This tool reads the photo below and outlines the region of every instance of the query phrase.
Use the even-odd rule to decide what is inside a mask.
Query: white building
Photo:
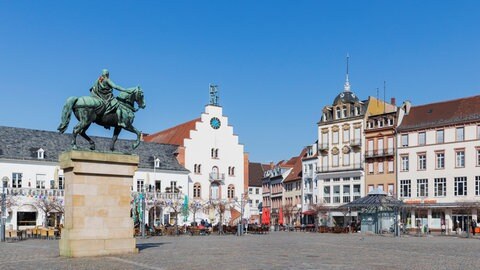
[[[335,208],[343,204],[348,203],[365,195],[365,175],[364,166],[365,162],[364,158],[365,142],[364,130],[367,117],[385,110],[385,109],[391,105],[370,96],[366,101],[360,101],[358,97],[351,91],[347,72],[344,91],[337,95],[331,106],[324,106],[321,119],[318,123],[318,162],[316,175],[315,179],[318,183],[319,197],[318,203],[328,207]],[[330,214],[336,224],[342,225],[345,219],[344,213],[332,211]],[[356,216],[355,211],[350,214]]]
[[[58,157],[60,153],[70,149],[71,135],[53,132],[10,127],[0,127],[0,178],[8,178],[5,188],[8,206],[7,227],[14,229],[37,226],[54,226],[62,223],[64,184],[63,171],[59,168]],[[177,146],[142,142],[136,150],[131,151],[131,141],[120,140],[116,143],[118,151],[140,155],[140,163],[132,183],[132,194],[134,199],[138,191],[143,191],[147,197],[146,210],[146,223],[151,224],[155,218],[158,223],[171,222],[171,209],[167,204],[173,200],[182,198],[180,190],[172,191],[168,190],[171,185],[187,187],[188,171],[179,164],[175,157]],[[94,137],[98,150],[108,150],[111,139]],[[83,140],[78,140],[79,147],[87,149],[89,144]],[[155,213],[152,207],[157,202],[157,212]],[[156,189],[156,193],[152,192]]]
[[[248,173],[248,156],[244,151],[244,146],[239,143],[238,135],[235,135],[227,117],[223,115],[223,108],[218,105],[218,99],[215,86],[211,86],[211,103],[205,107],[205,112],[198,118],[168,129],[149,135],[144,136],[144,141],[179,145],[178,161],[190,171],[188,185],[184,189],[191,199],[203,205],[204,210],[197,215],[197,221],[206,218],[216,223],[220,215],[207,210],[208,204],[214,202],[226,203],[229,210],[224,214],[222,223],[233,222],[239,219],[241,210],[241,201],[247,199]],[[244,218],[249,218],[249,205],[246,203]]]
[[[472,218],[478,221],[478,211],[480,198],[480,96],[470,97],[412,107],[408,101],[403,105],[400,112],[397,139],[398,152],[397,157],[398,197],[410,206],[402,215],[403,222],[410,228],[418,228],[426,225],[432,230],[441,230],[444,224],[444,229],[449,232],[460,230],[465,231]]]
[[[250,209],[250,215],[249,224],[261,224],[260,216],[262,208],[262,180],[264,173],[264,166],[260,163],[249,162],[249,166],[248,193],[248,202]]]
[[[302,177],[302,197],[301,212],[305,212],[309,210],[311,206],[317,204],[319,201],[318,194],[319,196],[318,182],[315,176],[317,171],[318,161],[318,152],[317,141],[316,143],[307,147],[306,154],[304,158],[303,156],[302,163],[303,170]]]

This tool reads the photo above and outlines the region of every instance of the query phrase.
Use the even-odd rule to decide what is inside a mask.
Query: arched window
[[[230,184],[228,187],[227,194],[228,199],[233,199],[233,197],[234,199],[235,189],[234,185]]]
[[[215,158],[215,150],[213,147],[211,150],[211,158]]]
[[[201,194],[201,187],[200,182],[199,184],[198,182],[194,184],[193,189],[193,197],[196,198],[200,198]]]
[[[197,169],[197,173],[199,173],[200,175],[201,171],[201,164],[198,164]]]
[[[215,149],[215,158],[218,158],[218,153],[219,149]]]
[[[214,200],[219,199],[220,199],[220,191],[219,193],[220,189],[218,183],[214,182],[211,184],[210,191],[210,198]]]
[[[231,167],[231,175],[234,176],[235,174],[235,167]]]
[[[197,170],[198,169],[197,164],[194,164],[194,173],[198,173]]]

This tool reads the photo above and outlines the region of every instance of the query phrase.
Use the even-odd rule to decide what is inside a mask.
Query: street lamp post
[[[6,200],[5,187],[9,180],[10,179],[6,176],[2,178],[2,193],[1,200],[2,198],[1,205],[1,231],[0,229],[1,237],[1,242],[5,242],[5,233],[6,213]]]

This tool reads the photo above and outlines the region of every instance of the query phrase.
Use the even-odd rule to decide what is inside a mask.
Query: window
[[[337,167],[339,166],[339,156],[338,154],[334,154],[332,157],[332,166]]]
[[[382,184],[378,184],[377,187],[378,190],[383,192],[384,190],[384,185]]]
[[[384,173],[384,164],[383,160],[380,160],[378,163],[378,173]]]
[[[249,188],[249,190],[248,188],[249,194],[253,194],[253,188]]]
[[[382,138],[377,140],[377,144],[378,152],[381,153],[383,152],[384,146],[384,139]]]
[[[329,186],[324,186],[323,193],[324,201],[325,203],[329,203],[331,202],[330,199],[330,193],[331,187]]]
[[[171,181],[170,184],[170,188],[171,192],[176,193],[178,192],[177,186],[177,182],[175,181]]]
[[[418,134],[418,145],[425,145],[426,143],[426,134],[425,132],[421,132],[419,133]]]
[[[434,181],[434,196],[439,197],[447,196],[446,195],[446,178],[435,178]]]
[[[374,174],[374,166],[373,162],[369,162],[368,165],[368,173],[370,174]]]
[[[393,196],[394,192],[394,184],[388,184],[388,195]]]
[[[37,158],[40,159],[44,159],[44,152],[45,152],[41,147],[39,150],[38,148],[37,154]]]
[[[339,142],[339,133],[338,131],[334,131],[332,134],[332,143],[334,144],[338,144]]]
[[[193,189],[193,197],[196,198],[200,198],[201,196],[201,184],[197,182],[197,183],[194,184]]]
[[[58,176],[58,189],[62,189],[60,190],[64,189],[64,182],[65,184],[64,180],[64,176]]]
[[[445,156],[444,152],[437,152],[436,155],[436,169],[444,169],[445,167]]]
[[[156,158],[155,158],[154,162],[154,166],[155,168],[159,168],[160,166],[160,159]]]
[[[343,203],[347,203],[350,202],[350,185],[343,185]]]
[[[417,197],[428,197],[428,179],[417,179]]]
[[[465,151],[463,150],[456,150],[456,167],[459,168],[465,167]]]
[[[409,157],[407,156],[402,156],[401,159],[401,171],[409,171]]]
[[[343,155],[343,165],[345,166],[349,166],[350,164],[350,153],[347,153]]]
[[[394,171],[394,162],[393,160],[389,160],[388,163],[388,173],[393,173]]]
[[[256,194],[258,195],[260,193],[260,189],[258,188],[256,188]]]
[[[333,178],[333,182],[339,182],[340,180],[340,178]]]
[[[234,176],[235,174],[235,167],[228,167],[228,172],[229,176]]]
[[[36,188],[39,189],[45,189],[46,175],[44,174],[37,174],[36,177]]]
[[[355,107],[355,115],[360,115],[360,107]]]
[[[155,191],[157,192],[161,192],[161,180],[156,180],[155,183]]]
[[[142,179],[138,179],[137,182],[137,192],[143,192],[144,190],[144,180]]]
[[[334,186],[333,187],[333,203],[340,203],[340,186],[338,185]]]
[[[350,138],[349,133],[350,135],[349,129],[344,129],[343,132],[343,142],[349,142]]]
[[[227,195],[228,199],[233,199],[235,195],[234,196],[235,192],[235,189],[233,185],[229,185],[227,191]]]
[[[369,193],[374,190],[374,185],[372,184],[370,185],[368,185],[368,193]]]
[[[408,147],[408,134],[402,134],[401,137],[401,141],[402,147]]]
[[[454,195],[457,196],[467,196],[467,177],[455,177],[454,180]]]
[[[342,111],[342,115],[343,117],[347,117],[348,116],[347,113],[347,107],[345,106],[343,106]]]
[[[15,188],[21,188],[22,186],[22,173],[12,173],[12,187]]]
[[[400,180],[400,197],[411,197],[411,180]]]
[[[195,164],[194,167],[194,173],[199,174],[201,173],[201,164]]]
[[[361,185],[354,185],[353,188],[353,200],[359,199],[361,195]],[[355,181],[355,176],[354,179]]]
[[[457,128],[456,129],[456,141],[464,141],[464,127],[459,127]]]
[[[211,151],[211,158],[216,159],[218,159],[218,155],[219,149],[212,148]]]
[[[477,134],[476,138],[479,139],[480,139],[480,125],[478,126],[477,127]]]
[[[339,107],[337,107],[336,110],[336,119],[340,119],[341,117],[341,111]]]
[[[436,142],[437,144],[444,143],[444,131],[443,129],[441,130],[437,130],[436,133]]]
[[[418,170],[426,170],[426,154],[419,154],[418,157]]]
[[[477,166],[480,166],[480,149],[478,149],[476,150],[477,156]]]
[[[476,176],[475,179],[475,195],[478,196],[480,195],[480,176]]]

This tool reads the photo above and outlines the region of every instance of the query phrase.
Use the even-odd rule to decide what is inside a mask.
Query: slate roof
[[[261,187],[262,185],[262,180],[264,176],[264,171],[263,167],[261,163],[257,163],[249,162],[249,181],[248,185],[250,186],[257,187]]]
[[[143,138],[144,141],[149,142],[161,143],[168,144],[172,144],[182,146],[184,146],[184,139],[190,138],[190,131],[195,129],[195,123],[201,121],[201,117],[193,120],[184,123],[165,130],[154,133],[155,134],[145,135]]]
[[[406,131],[438,127],[448,125],[463,124],[461,123],[480,121],[480,95],[475,96],[452,100],[416,106],[412,106],[408,115],[405,116],[397,130],[400,131]]]
[[[72,138],[72,134],[61,134],[57,132],[11,127],[0,126],[0,158],[5,159],[28,160],[37,160],[37,152],[41,147],[44,151],[44,161],[58,162],[59,153],[72,149],[70,145]],[[160,166],[158,169],[189,172],[184,167],[179,164],[175,156],[178,147],[174,145],[141,142],[137,149],[132,150],[131,146],[134,140],[125,140],[119,139],[116,143],[115,147],[117,152],[128,154],[137,154],[140,158],[139,168],[149,168],[153,169],[154,163],[154,156],[160,160]],[[90,136],[95,141],[97,150],[107,152],[112,138]],[[77,144],[80,149],[88,149],[89,143],[78,135]]]

